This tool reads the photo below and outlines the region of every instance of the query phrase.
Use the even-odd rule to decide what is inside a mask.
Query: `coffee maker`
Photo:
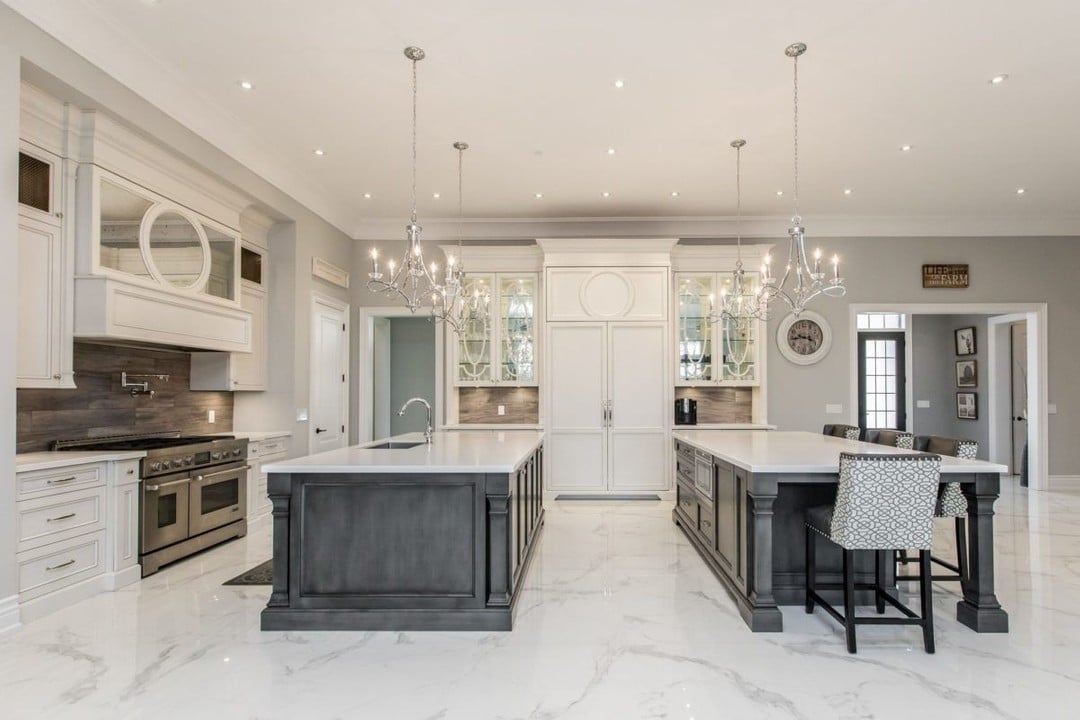
[[[680,398],[675,401],[675,425],[697,425],[697,400],[689,398]]]

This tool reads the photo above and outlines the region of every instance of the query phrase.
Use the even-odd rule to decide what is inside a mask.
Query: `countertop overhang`
[[[505,431],[435,432],[431,445],[425,444],[423,433],[410,433],[359,445],[329,451],[264,466],[264,471],[270,474],[295,473],[329,473],[360,474],[393,473],[407,474],[418,473],[511,473],[521,466],[541,443],[545,434],[540,431],[515,430]],[[370,447],[387,441],[422,443],[414,447],[402,449],[374,449]]]
[[[768,432],[727,430],[723,431],[697,430],[676,430],[672,437],[752,473],[783,473],[834,474],[839,471],[839,457],[842,452],[907,455],[916,451],[834,437],[808,432],[776,431]],[[1008,468],[1002,465],[985,461],[942,456],[941,474],[1007,474]]]

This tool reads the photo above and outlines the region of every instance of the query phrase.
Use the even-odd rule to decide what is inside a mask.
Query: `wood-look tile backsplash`
[[[539,390],[535,387],[467,387],[459,389],[459,422],[481,424],[491,423],[512,424],[533,424],[539,422],[538,409]],[[497,405],[505,406],[506,414],[501,416],[497,414]]]
[[[21,389],[17,391],[17,448],[19,452],[47,450],[53,440],[178,430],[185,434],[205,434],[231,431],[233,420],[233,395],[228,392],[198,392],[189,390],[190,358],[189,353],[113,346],[76,342],[74,348],[74,377],[77,390]],[[121,388],[121,371],[139,374],[163,374],[171,376],[168,382],[153,379],[149,382],[156,395],[131,396],[129,391]],[[216,410],[216,423],[207,423],[207,410]]]
[[[697,420],[698,424],[715,423],[752,423],[752,388],[716,387],[676,387],[675,392],[675,399],[688,398],[697,399]]]

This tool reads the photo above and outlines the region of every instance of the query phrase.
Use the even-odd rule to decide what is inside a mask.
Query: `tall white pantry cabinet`
[[[669,280],[671,272],[670,253],[677,240],[537,240],[544,252],[546,311],[545,344],[546,453],[551,492],[566,495],[621,495],[652,494],[669,490],[669,419],[673,398],[669,345]]]

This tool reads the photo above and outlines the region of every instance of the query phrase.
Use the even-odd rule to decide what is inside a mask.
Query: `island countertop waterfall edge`
[[[393,442],[420,442],[414,448],[373,450],[374,442],[269,465],[268,491],[273,504],[274,576],[272,595],[260,618],[262,630],[511,630],[517,597],[543,526],[543,432],[516,430],[510,431],[436,433],[431,445],[424,445],[422,433],[398,436]]]

